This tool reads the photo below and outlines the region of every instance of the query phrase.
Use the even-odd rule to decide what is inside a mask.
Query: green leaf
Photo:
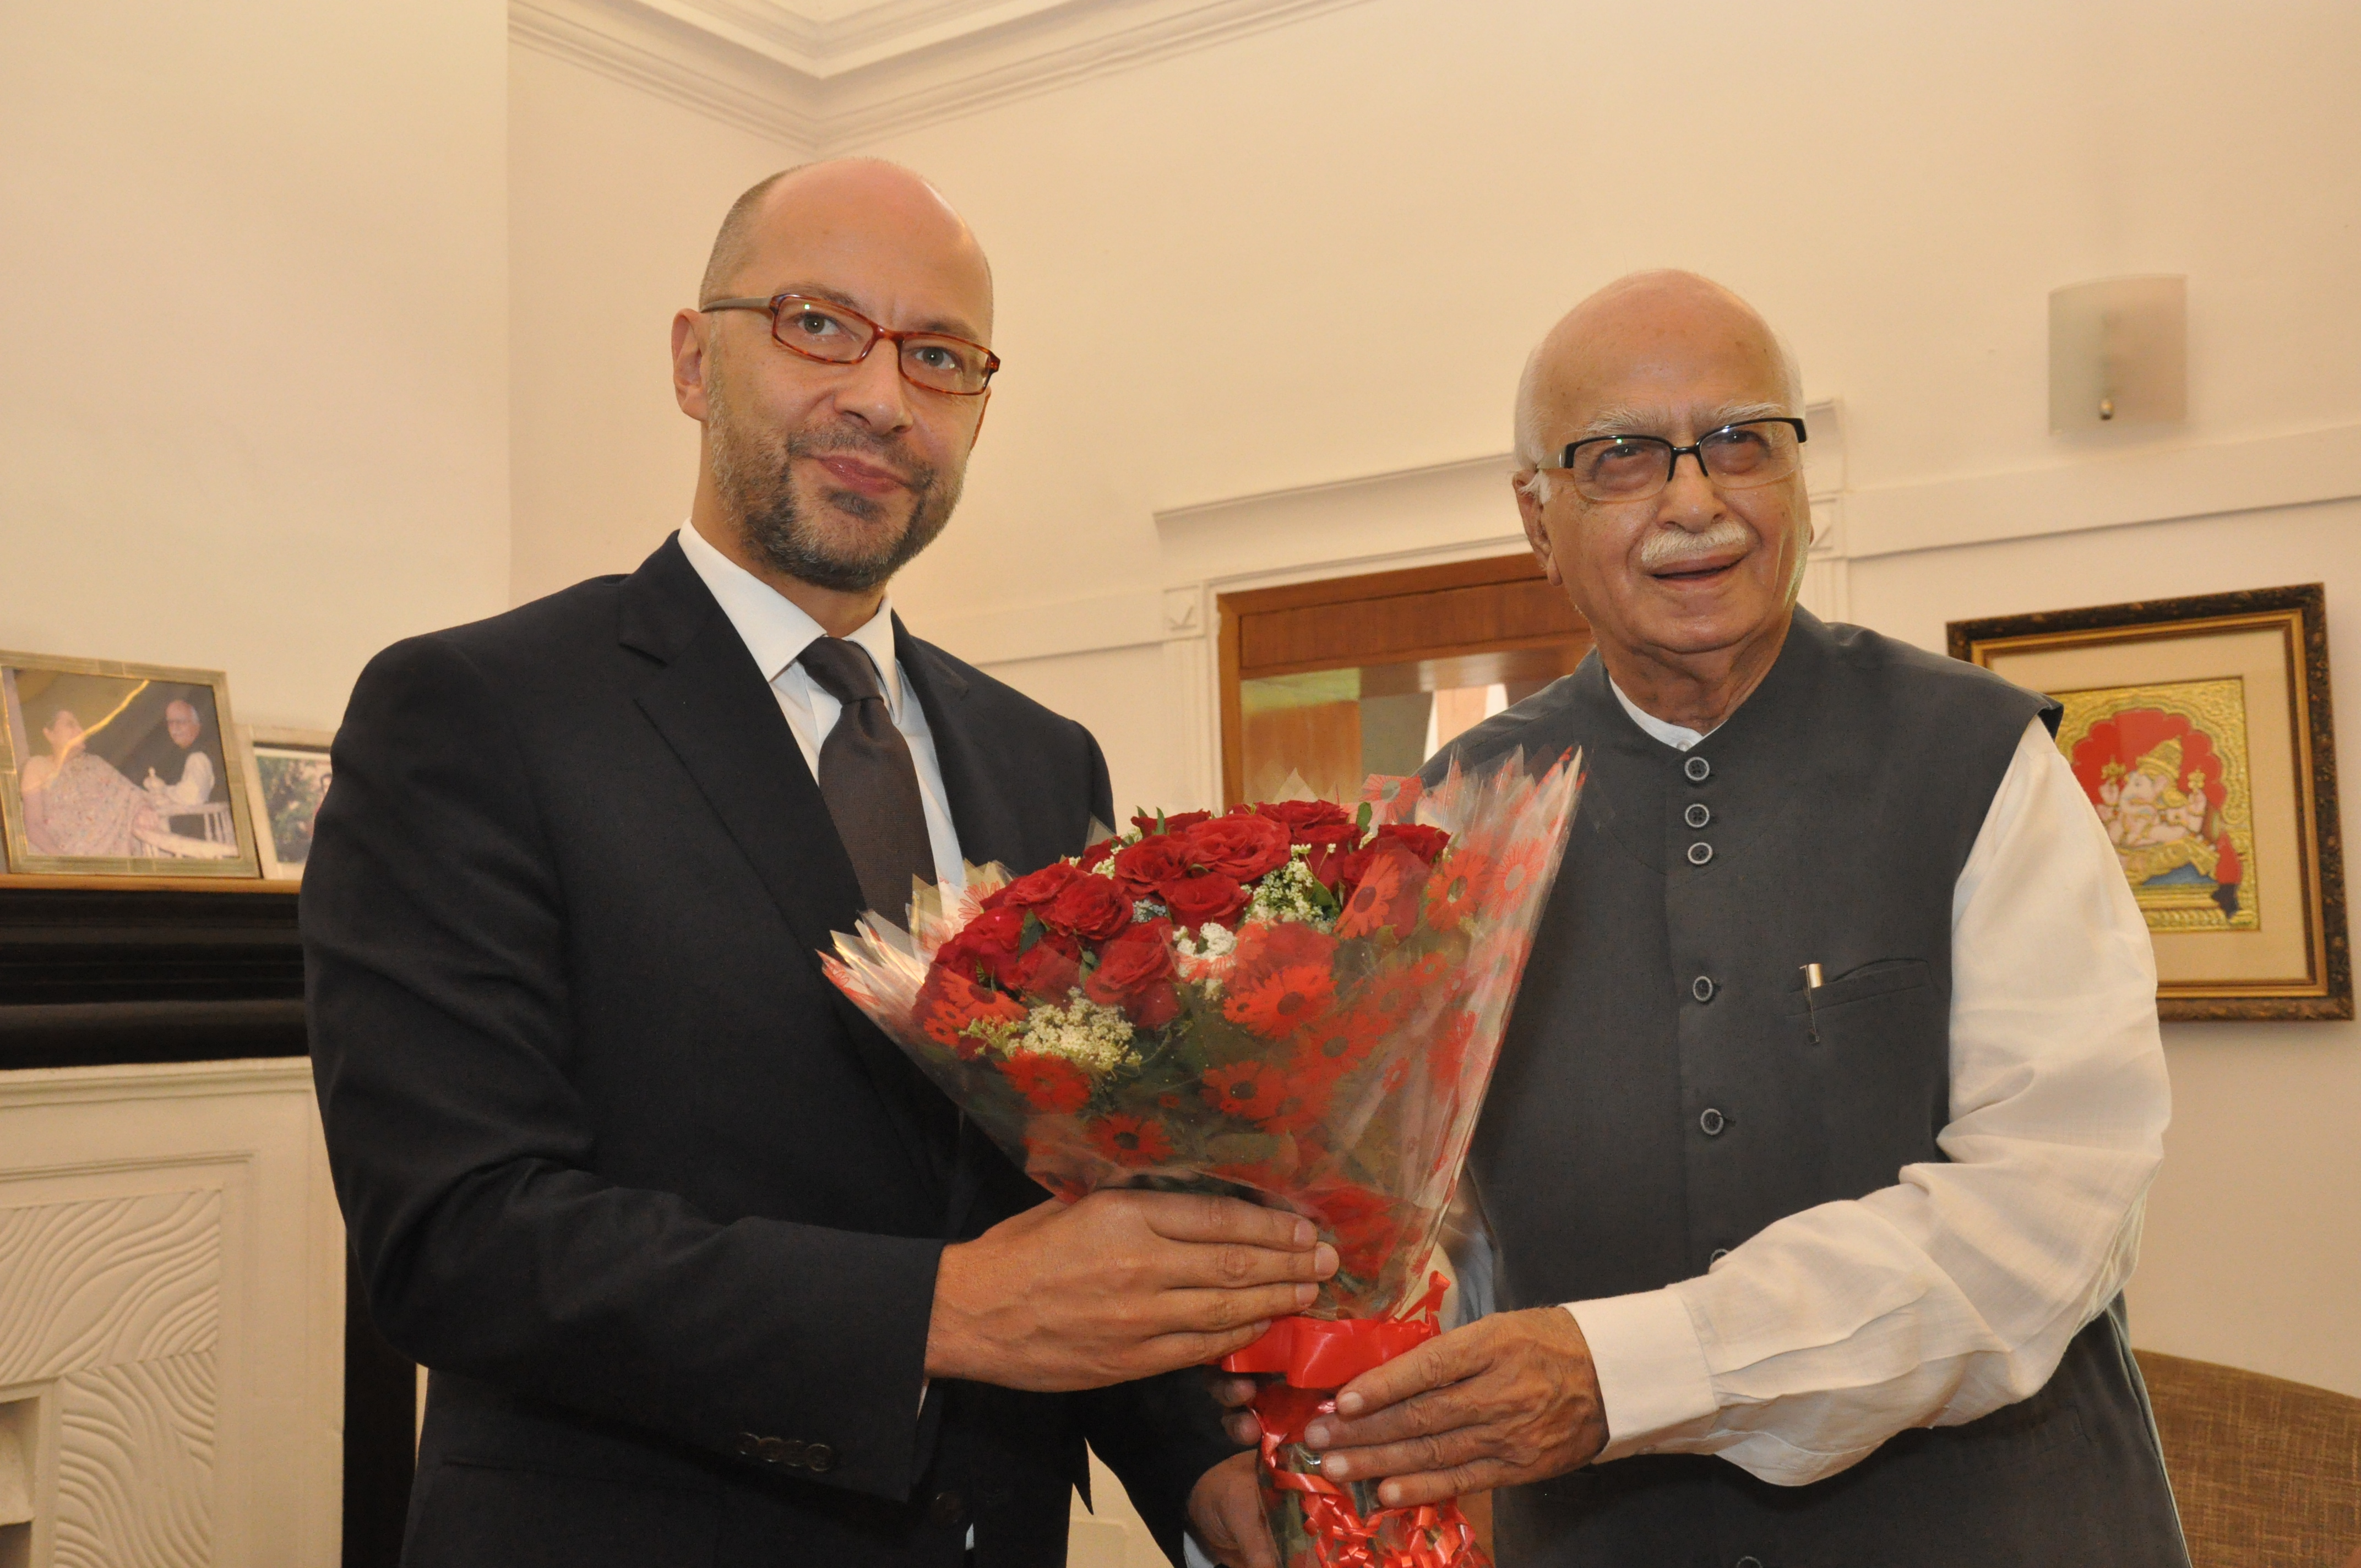
[[[1372,802],[1363,801],[1358,806],[1356,817],[1356,826],[1365,833],[1369,829],[1373,814]]]

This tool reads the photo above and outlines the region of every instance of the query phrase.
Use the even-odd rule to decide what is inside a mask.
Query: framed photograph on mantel
[[[248,787],[264,877],[273,880],[300,881],[312,839],[313,825],[332,777],[330,750],[333,735],[329,731],[256,726],[244,730],[249,764]]]
[[[224,741],[233,723],[225,679],[222,673],[0,652],[0,817],[8,872],[25,873],[254,879],[258,875],[256,842],[237,754]]]
[[[2351,1019],[2355,1012],[2341,850],[2323,586],[2315,584],[1953,622],[1948,627],[1949,653],[2058,698],[2065,707],[2057,740],[2114,844],[2154,941],[2159,976],[2159,1011],[2166,1019]]]

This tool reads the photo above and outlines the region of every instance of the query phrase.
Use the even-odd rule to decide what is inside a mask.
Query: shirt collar
[[[754,659],[766,683],[775,683],[812,641],[829,633],[807,612],[721,553],[690,523],[683,523],[678,535],[683,553],[717,599]],[[845,638],[863,649],[877,668],[890,715],[898,721],[903,705],[903,684],[899,676],[891,602],[887,598],[872,619]]]
[[[1657,741],[1683,751],[1688,751],[1702,741],[1710,731],[1704,732],[1670,723],[1646,712],[1635,704],[1609,676],[1609,683],[1614,696],[1626,713],[1637,726]]]

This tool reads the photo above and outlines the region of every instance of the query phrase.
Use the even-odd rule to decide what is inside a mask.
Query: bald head
[[[1675,364],[1700,346],[1720,345],[1771,390],[1744,411],[1801,413],[1801,379],[1792,355],[1761,314],[1737,294],[1709,279],[1682,269],[1662,269],[1631,274],[1609,283],[1578,303],[1556,323],[1529,356],[1518,389],[1515,417],[1515,455],[1520,468],[1546,468],[1565,442],[1614,429],[1637,428],[1631,417],[1642,410],[1598,405],[1585,411],[1579,430],[1563,427],[1563,415],[1612,373],[1653,361],[1669,395]]]
[[[971,229],[937,189],[915,172],[890,161],[871,158],[846,158],[799,165],[769,176],[740,195],[726,214],[713,244],[698,293],[699,303],[722,297],[769,292],[778,280],[760,276],[765,254],[789,246],[802,235],[821,235],[856,224],[891,229],[903,243],[923,248],[939,248],[953,265],[979,281],[985,320],[978,323],[980,338],[989,331],[992,286],[989,265]]]

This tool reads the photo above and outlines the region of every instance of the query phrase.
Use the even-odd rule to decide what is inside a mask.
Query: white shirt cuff
[[[1602,1462],[1653,1452],[1658,1442],[1708,1425],[1719,1410],[1704,1351],[1686,1306],[1670,1288],[1617,1297],[1565,1304],[1587,1341],[1609,1431],[1609,1442],[1597,1458]]]

